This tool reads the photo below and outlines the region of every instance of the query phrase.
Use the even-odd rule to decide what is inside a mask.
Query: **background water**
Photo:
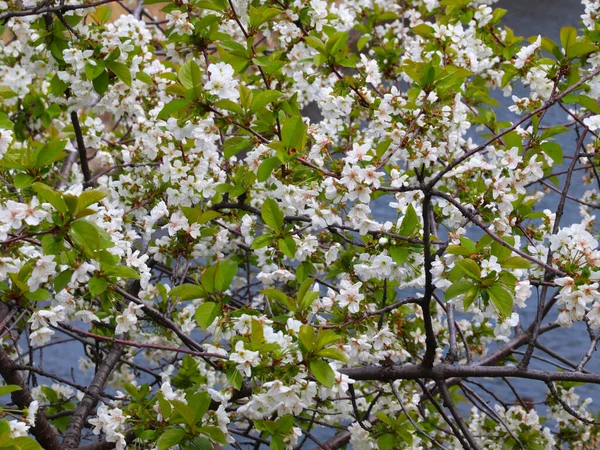
[[[505,24],[514,30],[515,34],[527,37],[541,34],[559,42],[559,31],[562,26],[573,26],[578,28],[583,7],[577,0],[502,0],[493,6],[505,8],[508,12],[504,19]],[[82,346],[78,343],[67,343],[47,349],[44,353],[42,364],[45,369],[69,379],[73,376],[78,383],[86,384],[91,378],[78,370],[77,360],[82,354]],[[589,340],[585,327],[580,324],[568,329],[560,329],[549,333],[540,339],[543,344],[577,363],[588,349]],[[539,382],[514,380],[514,385],[522,392],[536,401],[541,401],[545,398],[546,388],[544,384]],[[595,400],[592,406],[600,409],[600,386],[590,385],[577,388],[577,392],[584,397],[591,397]],[[575,221],[579,221],[579,207],[573,202],[567,202],[565,214],[561,223],[563,227]],[[545,124],[566,123],[566,113],[556,106],[548,112],[544,120]],[[516,116],[507,110],[510,100],[500,96],[496,97],[502,103],[498,111],[499,120],[515,120]],[[533,297],[525,310],[521,312],[521,319],[524,326],[528,325],[535,316],[535,301]],[[562,145],[567,155],[574,147],[574,136],[571,132],[557,137],[557,141]],[[576,176],[570,191],[573,196],[580,197],[586,189]],[[496,388],[501,397],[512,403],[514,398],[506,386],[499,382]],[[556,209],[556,196],[548,196],[540,206],[540,210],[545,208]],[[587,369],[596,373],[600,372],[600,360],[593,359],[587,364]],[[551,365],[534,360],[531,367],[545,369],[555,369]],[[329,437],[329,433],[318,433],[320,439],[325,440]],[[375,213],[385,217],[387,211],[383,208]],[[304,448],[314,448],[309,440]],[[38,376],[43,384],[49,381]],[[514,94],[520,95],[517,89]]]

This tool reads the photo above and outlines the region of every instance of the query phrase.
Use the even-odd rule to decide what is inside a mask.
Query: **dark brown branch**
[[[214,353],[201,352],[185,349],[187,348],[178,348],[162,345],[136,342],[104,336],[88,332],[65,323],[60,323],[60,327],[93,339],[98,341],[102,341],[121,344],[125,346],[129,346],[139,348],[144,348],[189,354],[197,356],[213,357],[223,359],[228,359],[228,357],[220,354]]]
[[[125,345],[115,342],[112,346],[105,359],[100,366],[88,388],[88,392],[77,406],[76,410],[71,419],[67,430],[64,435],[63,444],[63,448],[66,450],[77,448],[81,439],[81,433],[87,418],[92,410],[98,402],[97,398],[103,392],[110,375],[125,352]]]
[[[80,9],[84,9],[91,8],[113,2],[118,0],[100,0],[98,1],[86,4],[70,5],[63,5],[51,7],[38,7],[44,5],[42,4],[37,7],[18,11],[10,11],[0,14],[0,21],[6,21],[14,17],[23,17],[33,15],[41,15],[51,13],[63,13]]]
[[[430,241],[431,234],[430,227],[430,219],[429,210],[431,206],[431,194],[426,191],[423,203],[423,232],[424,254],[425,288],[424,296],[419,304],[422,310],[426,337],[426,347],[424,356],[421,365],[426,368],[432,368],[435,360],[437,345],[431,314],[431,307],[432,297],[435,289],[431,272],[432,266],[432,259]]]
[[[76,111],[72,111],[70,115],[76,139],[79,158],[83,176],[86,184],[89,184],[91,179],[91,174],[88,163],[87,158],[87,153],[85,144],[77,113]]]
[[[511,366],[453,366],[445,363],[437,365],[429,370],[421,365],[414,364],[399,366],[368,366],[340,369],[339,371],[358,381],[374,380],[385,381],[402,379],[407,380],[423,379],[446,380],[456,377],[462,378],[471,377],[482,377],[496,378],[509,377],[536,380],[545,382],[554,381],[567,381],[600,384],[600,374],[577,372],[559,372],[536,370],[526,370]]]

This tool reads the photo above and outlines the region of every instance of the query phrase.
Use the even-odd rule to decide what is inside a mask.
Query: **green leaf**
[[[198,429],[200,433],[205,435],[209,437],[211,441],[218,443],[218,444],[227,445],[226,436],[218,427],[214,426],[203,426]]]
[[[131,87],[132,83],[132,79],[131,74],[129,68],[126,64],[115,62],[117,61],[106,61],[106,65],[108,69],[116,75],[118,79],[122,81],[123,83],[129,87]]]
[[[588,54],[594,52],[598,51],[598,47],[591,42],[584,38],[582,39],[577,39],[575,43],[570,46],[568,54],[568,58],[575,58],[583,56]]]
[[[463,304],[466,312],[469,308],[478,297],[480,293],[480,288],[477,286],[473,285],[464,295]]]
[[[67,286],[70,282],[73,272],[73,271],[68,269],[63,271],[54,279],[54,288],[55,292],[59,292]]]
[[[326,348],[321,350],[316,353],[316,355],[321,357],[326,358],[332,359],[344,362],[348,361],[347,357],[343,350],[335,347]]]
[[[306,142],[307,126],[303,121],[301,116],[297,115],[288,118],[283,124],[281,132],[281,139],[287,150],[295,149],[299,153],[303,151]]]
[[[62,196],[62,194],[50,187],[44,184],[39,182],[32,183],[32,187],[40,197],[44,200],[49,203],[58,211],[62,213],[68,213],[68,208]]]
[[[202,329],[207,329],[219,315],[221,313],[221,309],[219,304],[212,302],[205,302],[196,309],[195,316],[196,321]]]
[[[196,421],[196,417],[194,413],[188,405],[179,400],[170,400],[171,406],[172,404],[174,414],[171,416],[171,420],[177,420],[177,415],[181,416],[181,417],[186,424],[191,427],[195,426]]]
[[[264,107],[268,104],[278,99],[283,94],[279,91],[275,90],[266,90],[254,95],[250,110],[250,113],[254,113],[258,111]]]
[[[297,310],[297,306],[295,300],[285,294],[281,290],[276,289],[268,288],[270,289],[265,289],[260,292],[265,295],[269,298],[278,302],[284,305],[285,307],[294,312]]]
[[[446,248],[446,253],[456,255],[466,256],[470,256],[473,252],[466,248],[460,245],[451,245]]]
[[[335,374],[333,370],[327,362],[320,360],[315,360],[310,362],[310,370],[317,380],[319,382],[328,388],[332,388],[335,382]]]
[[[208,210],[204,212],[200,209],[191,207],[181,206],[180,208],[183,213],[190,223],[196,223],[203,224],[222,216],[219,212],[212,210]]]
[[[244,114],[244,111],[240,105],[240,104],[228,99],[225,99],[217,101],[214,104],[215,107],[236,113],[236,114],[240,115]]]
[[[320,53],[326,53],[326,51],[325,44],[318,38],[308,35],[303,38],[305,43],[309,46],[315,49]]]
[[[577,32],[575,28],[571,27],[563,27],[560,31],[560,40],[562,45],[565,50],[565,54],[570,57],[569,52],[570,47],[574,44],[577,38]]]
[[[407,261],[408,259],[409,254],[409,250],[405,247],[395,246],[391,246],[389,249],[389,253],[391,258],[393,259],[395,263],[401,265]]]
[[[270,450],[285,450],[286,447],[283,438],[279,435],[274,435],[271,439],[270,446]]]
[[[102,271],[105,275],[118,277],[124,279],[139,279],[140,275],[133,268],[126,266],[118,266],[102,265]]]
[[[105,192],[95,189],[97,190],[89,190],[82,192],[78,198],[77,205],[77,212],[81,211],[89,206],[98,202],[107,196]]]
[[[204,416],[209,409],[210,408],[211,400],[210,394],[206,392],[197,392],[192,395],[187,397],[188,404],[190,408],[194,412],[196,421],[200,421]]]
[[[15,92],[9,87],[4,85],[0,85],[0,97],[4,98],[5,99],[9,99],[17,96],[18,94]]]
[[[310,295],[310,289],[314,284],[315,279],[309,278],[305,280],[304,280],[298,290],[297,297],[299,303],[303,303],[304,300],[307,295]]]
[[[501,262],[502,268],[519,269],[526,269],[531,268],[530,262],[526,259],[522,257],[518,256],[513,256]]]
[[[447,301],[459,295],[466,293],[470,288],[474,286],[471,280],[464,279],[458,281],[454,283],[447,289],[445,293],[445,297],[446,301]]]
[[[191,102],[185,99],[176,99],[171,101],[166,105],[163,108],[158,114],[157,119],[161,120],[165,120],[169,118],[172,114],[188,106]]]
[[[261,216],[265,224],[271,228],[276,231],[280,231],[283,227],[284,223],[284,217],[283,213],[279,207],[277,201],[271,198],[267,198],[264,202],[261,211]]]
[[[298,337],[301,343],[305,348],[309,353],[315,348],[316,342],[316,338],[314,329],[309,325],[302,325],[298,334]]]
[[[546,154],[553,160],[556,165],[561,165],[563,161],[563,152],[562,148],[558,143],[554,142],[545,142],[541,144],[541,147]]]
[[[165,431],[157,440],[158,450],[166,450],[178,444],[182,440],[185,435],[185,430],[178,428],[173,428]]]
[[[103,229],[94,223],[86,220],[81,219],[71,223],[70,233],[80,246],[92,251],[96,251],[110,248],[114,245],[108,233]]]
[[[109,83],[109,74],[107,70],[104,70],[99,76],[95,78],[92,82],[94,89],[99,95],[103,95],[108,89]]]
[[[296,251],[296,244],[294,239],[290,236],[286,236],[286,237],[282,239],[278,239],[278,246],[281,252],[285,255],[291,259],[294,259]]]
[[[6,385],[4,386],[0,386],[0,396],[3,396],[13,392],[18,391],[22,389],[20,386],[16,385]]]
[[[89,291],[92,296],[97,296],[104,292],[109,285],[108,281],[104,278],[96,277],[92,277],[89,281]]]
[[[154,85],[154,83],[152,77],[146,73],[142,71],[140,71],[136,73],[136,79],[141,81],[149,85]]]
[[[33,292],[27,292],[24,294],[26,298],[32,301],[42,301],[46,300],[51,297],[50,293],[46,290],[41,288]]]
[[[395,447],[395,438],[393,434],[388,433],[383,435],[378,439],[378,449],[381,450],[393,450]]]
[[[429,25],[425,23],[422,23],[414,27],[412,27],[410,31],[418,35],[427,39],[432,38],[434,35],[435,30]]]
[[[31,185],[35,180],[35,178],[25,173],[19,173],[14,176],[14,186],[18,189],[22,189]]]
[[[202,74],[200,69],[197,63],[190,59],[183,64],[180,69],[178,75],[179,80],[184,87],[191,89],[195,87],[196,85],[201,84]]]
[[[234,278],[238,271],[238,265],[235,261],[229,260],[218,262],[217,266],[217,270],[215,278],[215,289],[221,292],[226,291],[229,287]]]
[[[409,204],[402,222],[399,232],[400,235],[405,236],[410,236],[416,231],[420,224],[418,216],[412,204]]]
[[[213,293],[215,290],[215,279],[217,275],[218,263],[205,269],[201,275],[200,280],[202,287],[209,293]]]
[[[241,151],[247,149],[252,145],[252,141],[246,138],[241,137],[237,136],[226,140],[224,144],[223,143],[223,148],[224,156],[229,159],[230,158]]]
[[[59,75],[55,75],[50,82],[50,87],[51,89],[53,94],[58,97],[59,96],[63,94],[69,86],[66,82],[62,81],[58,76]]]
[[[461,245],[471,252],[471,253],[475,253],[477,252],[477,248],[474,242],[470,239],[466,237],[462,236],[460,239]]]
[[[88,80],[93,80],[102,74],[105,69],[105,65],[104,61],[100,60],[88,60],[85,65],[85,73]]]
[[[9,441],[16,450],[43,450],[43,447],[33,439],[26,436],[20,436],[13,439]]]
[[[581,95],[573,94],[568,94],[567,96],[563,97],[562,102],[570,104],[578,104],[584,107],[590,111],[596,114],[600,114],[600,107],[596,100],[584,95],[580,94]]]
[[[505,317],[509,316],[512,312],[513,306],[513,299],[511,294],[498,284],[495,284],[491,286],[485,291],[489,294],[490,298],[501,314],[501,315]]]
[[[160,391],[157,393],[157,397],[159,405],[160,411],[163,417],[168,420],[170,417],[172,409],[171,405],[164,397]]]
[[[481,270],[477,263],[473,260],[469,259],[464,259],[457,262],[456,265],[466,274],[471,277],[479,280],[481,277]]]
[[[226,373],[227,379],[230,384],[234,389],[239,390],[240,390],[243,384],[243,378],[240,372],[234,367],[231,367],[227,369]]]
[[[169,293],[172,298],[180,297],[180,300],[190,300],[204,297],[206,294],[206,290],[202,287],[197,285],[191,284],[183,284],[173,288]]]
[[[267,180],[270,176],[274,169],[281,165],[281,162],[278,157],[271,157],[264,160],[260,165],[257,171],[257,179],[259,182],[263,182]]]
[[[53,140],[47,144],[38,148],[35,153],[36,165],[39,168],[47,166],[65,157],[67,153],[63,151],[67,143],[67,140],[61,141]]]

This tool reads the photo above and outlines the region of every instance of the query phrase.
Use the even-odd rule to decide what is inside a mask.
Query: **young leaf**
[[[456,265],[458,267],[466,274],[471,277],[476,279],[480,279],[481,275],[481,270],[477,263],[473,260],[469,259],[464,259],[457,262]]]
[[[199,327],[203,329],[207,329],[214,320],[218,317],[221,310],[220,306],[216,303],[210,302],[202,303],[196,310],[195,317]]]
[[[131,87],[132,83],[132,79],[131,74],[129,68],[126,64],[115,62],[117,61],[106,61],[106,65],[108,69],[116,75],[118,79],[122,81],[123,83],[129,87]]]
[[[447,289],[445,293],[445,297],[446,301],[447,301],[459,295],[466,293],[473,285],[472,281],[467,279],[463,279],[454,283]]]
[[[407,209],[400,228],[399,234],[403,236],[410,236],[416,231],[420,224],[418,216],[412,204],[410,204]]]
[[[265,224],[271,228],[276,231],[280,231],[283,227],[284,221],[284,217],[283,213],[280,209],[277,201],[271,198],[267,198],[264,202],[261,211],[261,216]]]
[[[172,298],[180,297],[180,300],[190,300],[204,297],[206,294],[206,290],[202,287],[197,285],[191,284],[183,284],[172,288],[169,294]]]
[[[322,384],[328,388],[332,388],[335,382],[335,374],[333,370],[330,365],[326,362],[321,360],[315,360],[310,362],[310,369],[313,374],[318,382]]]
[[[496,306],[503,317],[507,317],[512,313],[513,305],[513,299],[511,294],[498,284],[494,284],[486,290],[495,306]]]
[[[257,179],[259,182],[263,182],[267,180],[270,176],[274,169],[281,165],[281,162],[278,157],[271,157],[264,160],[260,165],[257,171]]]
[[[0,386],[0,396],[3,396],[13,392],[18,391],[22,389],[20,386],[16,385],[6,385],[4,386]]]
[[[530,262],[524,258],[519,256],[513,256],[501,262],[502,267],[506,268],[515,269],[527,269],[531,267]]]
[[[58,211],[62,213],[67,213],[68,209],[67,205],[64,200],[62,194],[50,187],[44,184],[39,182],[32,183],[32,187],[40,197],[44,200],[49,203]]]
[[[185,430],[179,428],[167,429],[162,435],[161,435],[157,441],[158,450],[166,450],[178,444],[182,440],[185,435]]]
[[[238,269],[238,264],[234,261],[230,260],[227,260],[217,263],[218,267],[215,278],[215,290],[222,292],[228,289],[233,279],[237,273]]]
[[[95,189],[97,190],[89,190],[82,192],[78,198],[76,211],[78,212],[83,210],[89,206],[96,203],[105,198],[107,194],[101,190]]]
[[[296,251],[296,244],[292,236],[287,236],[284,238],[278,240],[278,246],[280,251],[285,255],[291,259],[294,259]]]
[[[283,124],[281,133],[282,137],[282,141],[287,150],[295,149],[296,153],[300,153],[304,148],[306,140],[307,126],[303,121],[301,116],[296,115],[287,119]]]

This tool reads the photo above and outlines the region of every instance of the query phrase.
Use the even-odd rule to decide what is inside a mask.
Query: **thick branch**
[[[369,366],[339,369],[339,371],[358,381],[381,381],[427,379],[440,380],[446,380],[456,377],[464,378],[471,377],[479,377],[498,378],[507,377],[528,379],[546,382],[557,381],[567,381],[600,384],[600,374],[577,372],[559,372],[536,370],[525,370],[512,366],[454,366],[444,363],[429,369],[420,365],[415,364],[399,366]]]
[[[20,386],[21,390],[11,393],[12,400],[20,409],[27,409],[33,400],[33,398],[27,386],[19,374],[18,370],[4,348],[0,344],[0,374],[7,384]],[[61,446],[55,431],[48,421],[43,410],[39,409],[36,414],[35,426],[31,430],[39,444],[46,450],[60,450]],[[2,308],[6,308],[5,304]]]
[[[66,450],[77,448],[81,439],[81,433],[87,418],[92,410],[96,405],[98,396],[103,392],[110,375],[125,352],[125,345],[118,343],[114,343],[108,353],[106,358],[100,366],[88,388],[88,392],[77,406],[76,410],[71,419],[63,440],[63,448]]]

